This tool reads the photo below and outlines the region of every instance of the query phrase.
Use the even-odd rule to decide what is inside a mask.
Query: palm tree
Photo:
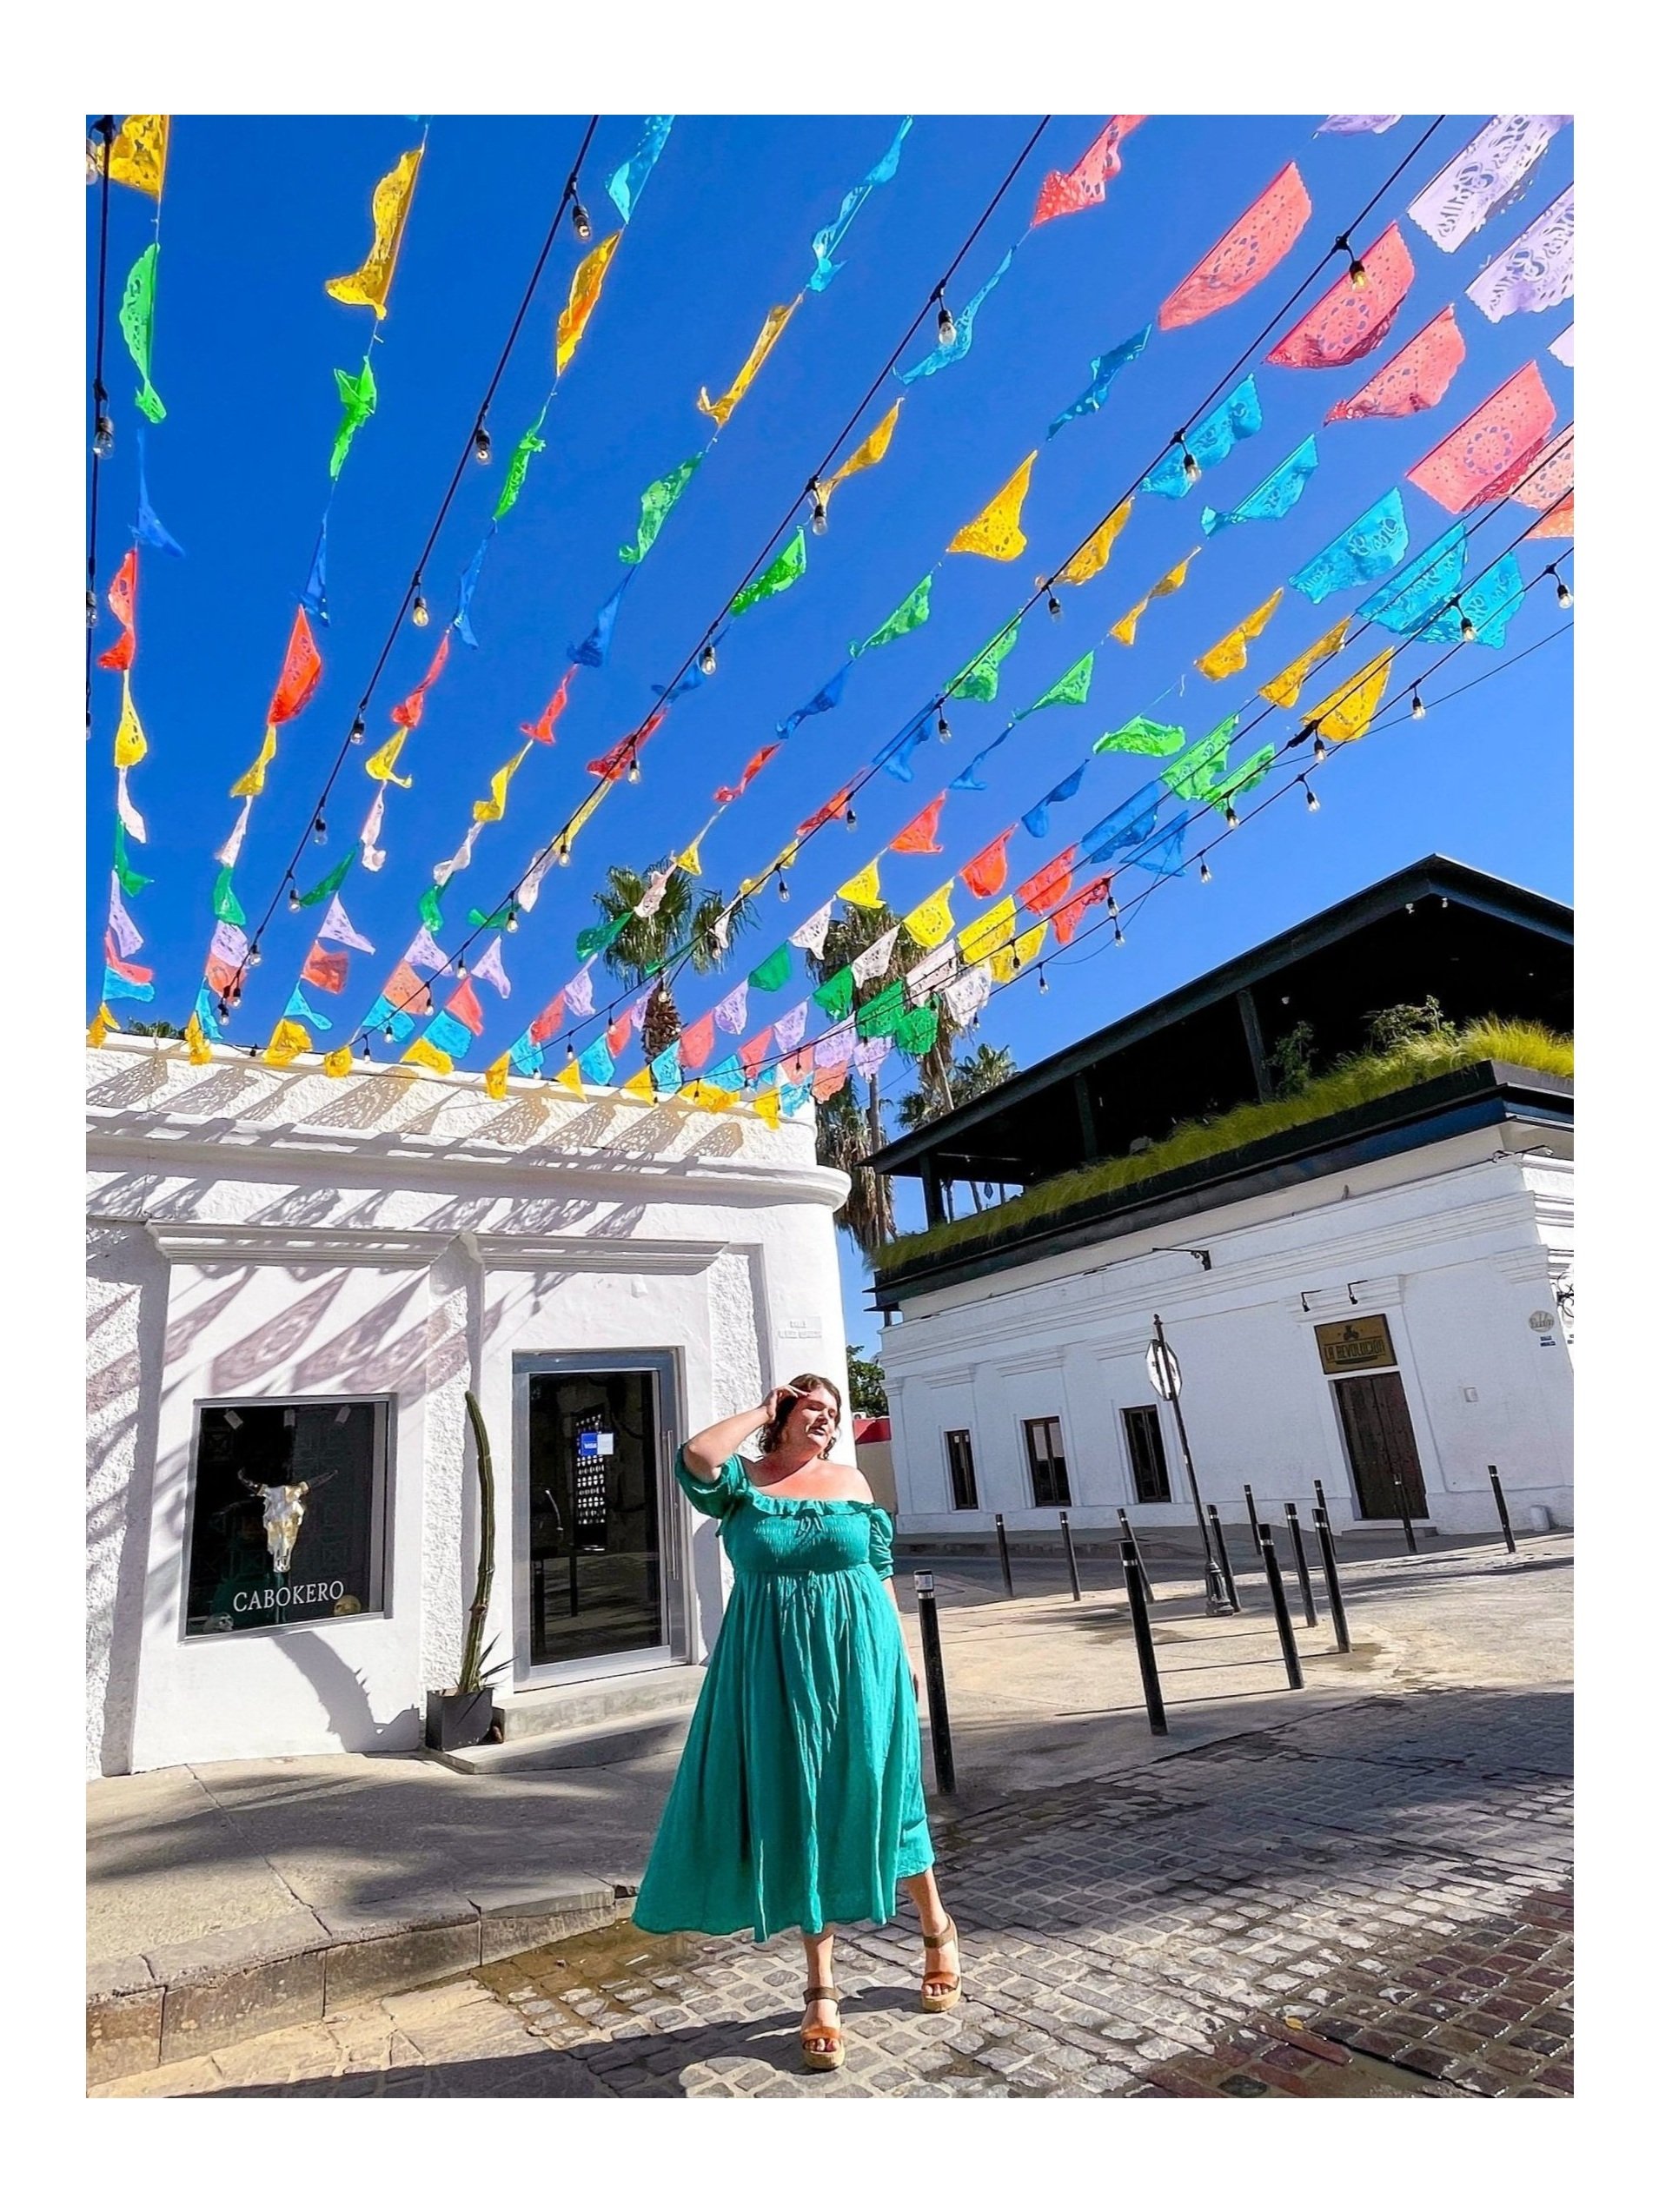
[[[965,1104],[1000,1085],[1018,1071],[1013,1054],[1007,1048],[982,1043],[968,1058],[952,1062],[950,1076],[951,1099],[955,1105]],[[898,1116],[901,1128],[912,1130],[932,1119],[941,1109],[925,1089],[908,1094],[898,1102]]]
[[[607,921],[625,920],[625,925],[602,954],[607,967],[623,982],[636,986],[658,975],[668,962],[684,951],[693,973],[703,976],[723,967],[728,954],[714,935],[714,924],[728,904],[717,887],[694,892],[692,879],[667,859],[659,868],[671,871],[659,904],[648,917],[634,912],[650,888],[650,880],[625,867],[610,867],[606,888],[595,893],[595,904]],[[647,1059],[654,1058],[680,1031],[682,1023],[669,982],[660,979],[647,1004],[641,1028],[641,1045]],[[729,935],[754,925],[756,918],[749,899],[740,899],[729,913]]]

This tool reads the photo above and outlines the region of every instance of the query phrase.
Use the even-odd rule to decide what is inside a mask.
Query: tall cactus
[[[481,1645],[493,1581],[495,1544],[495,1500],[492,1454],[483,1417],[475,1395],[468,1389],[464,1397],[476,1454],[481,1503],[478,1566],[473,1602],[470,1608],[457,1689],[462,1693],[480,1692],[487,1684],[482,1665],[488,1655]]]

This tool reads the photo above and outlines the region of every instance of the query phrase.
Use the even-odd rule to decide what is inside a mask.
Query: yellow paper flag
[[[937,947],[951,934],[953,924],[949,904],[949,895],[953,884],[953,879],[903,917],[903,927],[916,944],[928,950]]]
[[[504,1053],[486,1069],[484,1076],[484,1086],[487,1095],[494,1100],[504,1100],[508,1096],[508,1056]]]
[[[767,1127],[774,1129],[779,1125],[781,1109],[781,1099],[776,1088],[769,1088],[757,1095],[753,1103],[754,1115]]]
[[[122,684],[122,708],[115,740],[114,762],[118,768],[130,767],[141,762],[148,752],[147,741],[133,705],[127,676],[123,671]]]
[[[697,404],[699,410],[712,417],[722,429],[750,387],[799,302],[799,295],[794,301],[772,308],[734,382],[722,397],[711,402],[706,387],[700,388]]]
[[[731,1105],[737,1094],[717,1085],[699,1079],[684,1086],[679,1096],[700,1110],[714,1113],[725,1112]]]
[[[1095,578],[1108,563],[1114,543],[1131,515],[1133,499],[1125,500],[1106,518],[1079,551],[1067,562],[1054,581],[1079,586]]]
[[[395,765],[408,733],[406,728],[400,727],[364,761],[364,772],[370,778],[383,784],[388,781],[406,789],[412,787],[413,778],[395,774]]]
[[[957,533],[946,549],[951,553],[974,553],[1002,562],[1017,558],[1028,543],[1019,522],[1037,454],[1034,450],[981,512]]]
[[[472,811],[473,819],[480,823],[500,821],[505,813],[508,785],[531,748],[528,745],[491,778],[488,798],[474,802]]]
[[[1156,583],[1144,598],[1112,627],[1110,635],[1126,646],[1133,646],[1138,620],[1152,601],[1172,594],[1185,583],[1191,562],[1197,556],[1196,553],[1186,557]]]
[[[959,951],[965,964],[973,965],[1009,944],[1013,937],[1017,904],[1011,895],[965,927],[960,933]]]
[[[702,838],[707,833],[706,828],[676,857],[675,864],[681,872],[693,877],[700,877],[702,871],[700,849]]]
[[[450,1056],[422,1038],[415,1039],[402,1056],[402,1063],[429,1069],[437,1073],[448,1073],[453,1070],[454,1063]]]
[[[255,763],[230,788],[229,796],[242,798],[253,798],[263,792],[266,772],[275,756],[277,747],[276,729],[273,725],[267,727],[260,752]]]
[[[579,1069],[574,1061],[571,1059],[553,1080],[577,1098],[581,1099],[585,1096]]]
[[[895,428],[903,401],[899,400],[848,459],[820,487],[820,499],[826,509],[833,489],[853,475],[878,464],[885,458]]]
[[[1195,662],[1196,668],[1211,681],[1219,680],[1244,668],[1247,661],[1247,644],[1259,636],[1282,601],[1284,591],[1280,587],[1262,605]]]
[[[560,841],[561,847],[567,856],[576,836],[586,825],[616,785],[616,778],[600,780],[573,816]]]
[[[322,1062],[323,1073],[332,1078],[340,1078],[350,1074],[353,1065],[353,1056],[349,1044],[344,1044],[328,1051],[324,1055]]]
[[[999,984],[1008,983],[1039,953],[1047,934],[1048,924],[1044,920],[1021,934],[1010,944],[1005,945],[991,956],[992,978]]]
[[[1351,617],[1344,616],[1317,639],[1303,654],[1259,688],[1259,695],[1282,707],[1294,706],[1304,685],[1316,665],[1342,649]]]
[[[190,1063],[198,1065],[207,1063],[211,1059],[211,1046],[198,1017],[193,1010],[187,1023],[184,1033]]]
[[[375,186],[372,199],[373,242],[368,257],[355,273],[325,282],[327,295],[346,304],[370,306],[377,319],[382,319],[423,152],[418,147],[405,153],[392,169]]]
[[[308,1031],[298,1023],[285,1018],[278,1020],[262,1056],[265,1063],[277,1067],[289,1066],[299,1054],[312,1049],[312,1040]]]
[[[101,1047],[109,1032],[119,1030],[119,1025],[107,1006],[101,1004],[86,1033],[86,1042],[93,1050]]]
[[[655,1095],[654,1087],[648,1069],[642,1068],[620,1087],[623,1092],[647,1101],[654,1099]]]
[[[558,321],[555,341],[555,374],[561,377],[571,361],[600,297],[606,273],[622,234],[620,230],[603,240],[586,255],[575,271],[567,304]]]
[[[853,905],[866,908],[875,908],[882,903],[877,862],[873,860],[852,879],[839,888],[836,896]]]
[[[129,115],[110,144],[109,172],[111,182],[123,183],[159,201],[163,185],[169,137],[169,117],[164,115]],[[100,141],[88,140],[88,182],[100,179],[103,173],[103,149]]]
[[[1365,735],[1386,689],[1394,649],[1390,647],[1340,685],[1317,706],[1306,712],[1305,721],[1332,744],[1353,741]]]

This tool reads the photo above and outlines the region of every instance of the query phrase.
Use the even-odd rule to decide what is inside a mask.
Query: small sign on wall
[[[1315,1326],[1324,1373],[1342,1374],[1361,1369],[1393,1367],[1397,1363],[1386,1316],[1376,1315]]]

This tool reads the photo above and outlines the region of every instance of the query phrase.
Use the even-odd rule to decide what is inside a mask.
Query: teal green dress
[[[716,1517],[735,1577],[677,1772],[633,1913],[635,1925],[648,1932],[730,1933],[751,1927],[758,1942],[792,1926],[813,1934],[835,1923],[892,1919],[898,1882],[925,1871],[934,1860],[922,1790],[919,1728],[907,1653],[896,1612],[882,1581],[892,1573],[892,1520],[869,1501],[771,1495],[756,1489],[736,1456],[707,1482],[690,1474],[680,1454],[676,1478],[698,1509]]]

